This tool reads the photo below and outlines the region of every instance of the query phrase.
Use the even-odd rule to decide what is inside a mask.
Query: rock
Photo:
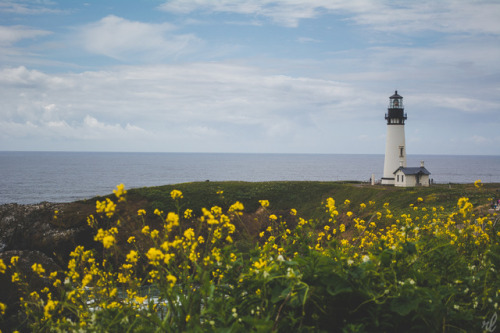
[[[63,204],[49,203],[45,202],[40,204],[28,205],[8,204],[0,205],[0,253],[7,251],[18,250],[22,250],[39,251],[54,259],[58,263],[62,265],[67,261],[68,254],[78,245],[84,245],[92,243],[92,232],[85,222],[86,216],[80,214],[72,213],[75,211],[74,204]],[[63,212],[69,211],[65,218],[54,219],[55,211]]]

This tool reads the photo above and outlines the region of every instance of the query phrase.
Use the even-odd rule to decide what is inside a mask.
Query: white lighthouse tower
[[[394,95],[390,96],[390,100],[388,109],[388,113],[386,113],[385,118],[387,121],[387,130],[384,169],[383,176],[381,182],[382,184],[393,185],[395,184],[395,172],[400,167],[406,168],[406,159],[405,136],[404,127],[407,116],[404,112],[403,97],[401,96],[395,91]]]

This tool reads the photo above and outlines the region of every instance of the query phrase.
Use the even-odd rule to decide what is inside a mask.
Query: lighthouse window
[[[404,157],[404,147],[402,146],[399,147],[400,151],[400,157]]]

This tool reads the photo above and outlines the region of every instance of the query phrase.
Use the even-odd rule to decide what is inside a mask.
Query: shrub
[[[16,258],[9,263],[0,262],[0,274],[8,274],[24,294],[20,301],[32,331],[167,331],[212,331],[245,332],[249,331],[402,332],[469,332],[494,327],[500,299],[500,281],[497,276],[500,263],[499,229],[495,221],[496,216],[478,214],[467,198],[461,198],[453,211],[447,213],[444,208],[428,206],[426,200],[419,198],[398,216],[394,216],[388,202],[378,211],[373,201],[353,207],[348,199],[339,205],[330,197],[321,206],[323,214],[312,220],[301,219],[293,208],[288,215],[293,224],[269,210],[269,201],[261,200],[259,210],[266,220],[258,223],[259,231],[257,239],[249,245],[249,237],[244,237],[252,222],[242,216],[245,207],[238,201],[225,210],[217,206],[195,212],[182,206],[183,194],[176,190],[171,192],[172,212],[138,210],[136,216],[120,216],[120,206],[127,205],[125,189],[121,184],[115,191],[116,198],[96,202],[96,214],[89,216],[88,223],[96,230],[94,240],[100,244],[99,251],[78,246],[71,254],[66,271],[48,271],[36,262],[31,268],[34,274],[50,282],[50,286],[37,291],[16,268]],[[156,223],[146,223],[145,214],[156,216]],[[0,317],[7,306],[0,303]]]

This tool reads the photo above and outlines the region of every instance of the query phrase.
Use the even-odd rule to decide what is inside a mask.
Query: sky
[[[87,151],[377,154],[385,153],[386,114],[390,96],[396,91],[402,96],[408,119],[405,126],[407,154],[500,155],[500,0],[245,0],[99,0],[95,1],[57,0],[0,0],[0,151]]]

